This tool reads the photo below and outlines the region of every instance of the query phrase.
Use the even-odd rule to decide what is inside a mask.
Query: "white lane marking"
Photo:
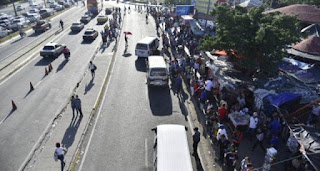
[[[145,165],[147,169],[148,167],[148,152],[147,139],[145,139]]]
[[[26,166],[28,161],[38,145],[39,145],[41,140],[42,140],[46,133],[52,125],[53,122],[49,122],[49,123],[45,130],[44,130],[39,138],[30,151],[28,155],[23,162],[20,167],[19,170],[20,171]],[[10,78],[14,75],[18,73],[21,69],[25,67],[34,60],[38,58],[36,56],[35,58],[29,61],[23,66],[20,68],[10,76],[9,77],[4,80],[6,80]],[[62,36],[57,36],[59,37],[55,37],[51,40],[53,41],[57,41],[60,40]],[[38,51],[34,53],[30,56],[32,57],[35,53],[39,53],[39,51]],[[5,82],[3,79],[3,81],[0,85],[1,85]],[[28,57],[27,61],[29,59]]]
[[[100,105],[96,118],[93,128],[92,128],[93,130],[88,141],[88,143],[84,152],[83,159],[82,157],[81,163],[79,167],[79,171],[81,171],[85,160],[86,158],[87,153],[91,143],[93,135],[96,129],[95,128],[99,119],[104,102],[106,98],[106,94],[107,94],[110,83],[112,78],[112,74],[115,67],[115,65],[117,61],[117,57],[115,55],[115,60],[112,66],[111,72],[106,74],[110,74],[110,75],[105,92],[104,91],[103,99]],[[115,52],[116,53],[119,51]],[[111,63],[110,64],[111,66]]]
[[[191,119],[189,115],[191,114],[189,113],[187,117],[189,125],[190,126],[192,135],[194,134],[194,128],[192,124]],[[200,154],[198,155],[201,162],[202,165],[203,163],[203,159],[201,153],[201,151],[199,149],[198,147],[197,152]],[[206,169],[207,168],[203,167],[204,171],[206,171]]]

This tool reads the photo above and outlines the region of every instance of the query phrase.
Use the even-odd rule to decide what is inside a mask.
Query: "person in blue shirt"
[[[270,130],[270,134],[273,135],[273,134],[278,135],[279,135],[280,129],[281,131],[281,126],[280,122],[276,119],[274,119],[269,125]]]
[[[179,74],[176,79],[176,85],[177,91],[176,89],[177,92],[175,93],[179,94],[181,90],[182,86],[182,80]]]
[[[277,151],[278,149],[279,143],[279,139],[277,135],[273,134],[271,139],[270,142],[271,146],[275,148]]]

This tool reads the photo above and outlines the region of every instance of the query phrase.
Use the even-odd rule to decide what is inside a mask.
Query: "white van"
[[[165,57],[159,56],[149,56],[147,62],[147,82],[148,86],[161,86],[165,87],[168,86],[168,82],[169,76],[168,72],[164,58]]]
[[[139,57],[148,57],[148,56],[153,54],[158,50],[159,44],[159,39],[156,37],[145,37],[145,38],[139,41],[136,46],[135,51],[135,55]]]
[[[152,129],[156,134],[154,143],[153,148],[154,148],[153,169],[155,171],[192,171],[193,169],[188,144],[186,132],[188,128],[182,125],[164,124],[165,125],[159,125],[155,128]]]

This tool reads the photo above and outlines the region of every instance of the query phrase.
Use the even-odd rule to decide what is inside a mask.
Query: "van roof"
[[[158,155],[157,163],[158,161],[157,168],[158,171],[167,171],[171,170],[178,171],[193,171],[187,138],[185,126],[181,125],[165,124],[166,125],[157,125],[157,145],[158,150],[157,151]]]
[[[149,56],[148,59],[149,68],[158,68],[156,67],[161,68],[166,68],[166,65],[163,57],[161,56]]]
[[[146,37],[139,41],[138,43],[143,44],[147,44],[151,43],[154,39],[157,39],[157,37],[153,37],[149,36],[151,37]]]

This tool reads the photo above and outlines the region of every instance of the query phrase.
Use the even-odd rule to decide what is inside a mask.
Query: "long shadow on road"
[[[153,115],[162,116],[172,115],[172,101],[171,97],[170,90],[168,87],[164,88],[156,87],[148,87],[148,90],[149,104]]]
[[[146,72],[146,62],[144,58],[137,58],[135,62],[135,66],[137,71],[144,72]]]
[[[63,146],[67,149],[71,146],[72,146],[73,142],[74,142],[75,136],[80,125],[82,118],[83,117],[81,117],[76,116],[78,117],[73,118],[73,119],[70,124],[65,133],[63,138],[61,142]]]

